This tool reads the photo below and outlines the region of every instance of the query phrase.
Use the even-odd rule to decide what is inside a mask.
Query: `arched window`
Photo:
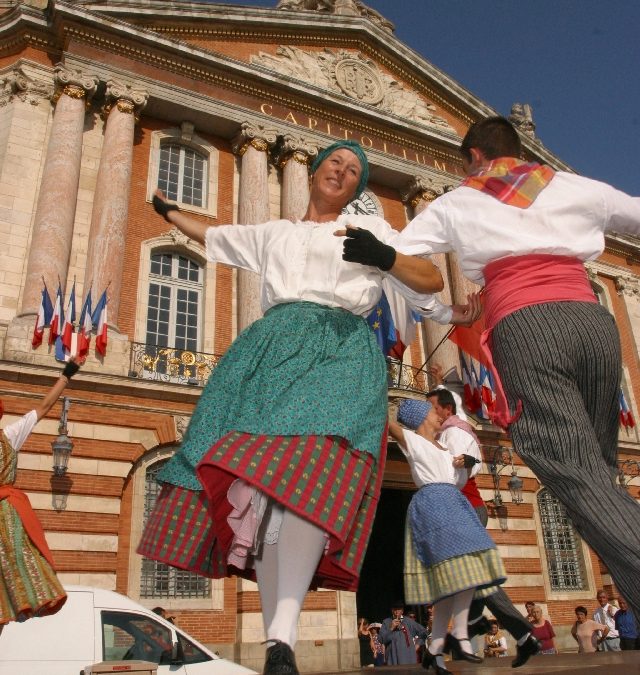
[[[586,590],[588,586],[581,544],[563,505],[546,489],[542,489],[538,494],[537,498],[547,562],[550,585],[552,591],[567,591]]]
[[[181,350],[200,351],[200,319],[203,289],[203,267],[196,261],[183,255],[173,252],[151,253],[146,331],[146,343],[150,345],[173,348]]]
[[[176,143],[163,143],[160,148],[160,152],[158,172],[158,186],[170,200],[198,207],[205,207],[207,203],[207,196],[206,191],[208,180],[207,174],[208,158],[203,154],[187,146]]]
[[[196,574],[180,570],[159,562],[145,558],[142,561],[140,583],[140,598],[147,599],[192,599],[209,598],[211,594],[211,583],[209,579]],[[145,524],[154,506],[161,487],[156,480],[157,475],[167,460],[156,462],[147,467],[145,474],[144,503],[143,519]]]

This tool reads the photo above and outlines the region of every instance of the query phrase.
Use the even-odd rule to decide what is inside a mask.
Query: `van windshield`
[[[172,632],[165,626],[144,615],[127,612],[113,611],[101,611],[102,627],[103,657],[105,661],[134,660],[144,660],[159,664],[170,664],[172,653]]]

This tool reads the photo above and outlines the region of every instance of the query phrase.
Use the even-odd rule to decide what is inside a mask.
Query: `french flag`
[[[89,291],[82,307],[78,329],[77,344],[77,353],[79,357],[85,357],[88,352],[90,344],[92,327],[92,311],[91,306],[92,302],[91,295],[91,288]]]
[[[481,363],[479,369],[480,373],[479,377],[481,389],[481,394],[483,415],[485,418],[489,418],[495,407],[495,394],[492,377],[490,371]]]
[[[32,347],[37,348],[42,344],[45,327],[50,324],[53,313],[53,306],[45,283],[42,293],[41,302],[35,324],[32,340]]]
[[[49,338],[49,345],[53,345],[58,337],[61,333],[61,329],[64,322],[63,297],[61,287],[59,283],[52,315],[50,323]]]
[[[620,425],[627,429],[635,427],[635,421],[633,415],[627,402],[623,391],[621,387],[619,394],[620,418]]]
[[[106,289],[101,296],[92,315],[92,321],[93,325],[96,329],[96,351],[104,357],[106,355],[107,347],[107,341],[108,337],[107,332],[108,328],[107,317],[107,305],[108,303]]]
[[[75,279],[74,281],[69,298],[67,308],[62,326],[61,335],[62,343],[66,352],[70,354],[72,347],[72,336],[75,330],[74,326],[76,319],[75,285]]]

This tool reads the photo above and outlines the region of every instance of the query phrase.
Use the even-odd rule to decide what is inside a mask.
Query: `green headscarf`
[[[351,140],[344,140],[335,142],[320,152],[311,167],[311,173],[314,174],[322,162],[335,151],[342,148],[347,149],[355,154],[358,159],[361,166],[361,173],[360,180],[355,193],[353,197],[359,196],[364,190],[367,184],[369,175],[369,167],[367,158],[361,145],[355,141]]]

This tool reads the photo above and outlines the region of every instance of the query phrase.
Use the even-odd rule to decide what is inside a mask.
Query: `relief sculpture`
[[[438,115],[436,106],[427,101],[415,92],[406,88],[392,76],[382,72],[373,61],[357,53],[325,49],[319,52],[307,52],[294,46],[279,46],[275,56],[262,52],[251,57],[251,62],[284,75],[313,85],[319,88],[345,95],[361,103],[374,106],[381,110],[423,125],[454,131],[446,119]]]

